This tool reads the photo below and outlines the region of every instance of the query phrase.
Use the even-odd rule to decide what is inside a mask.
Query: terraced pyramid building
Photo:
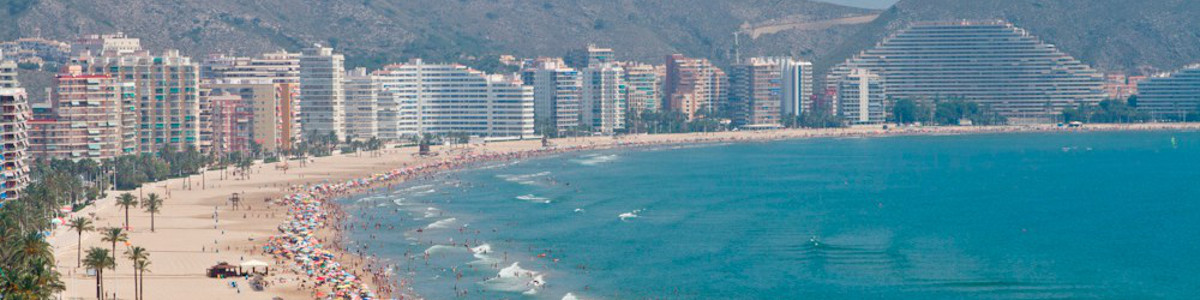
[[[1094,104],[1104,99],[1103,75],[1085,64],[1025,31],[1005,21],[990,20],[985,21],[921,22],[894,33],[876,45],[832,69],[826,78],[826,85],[832,90],[855,69],[865,69],[881,77],[889,102],[901,99],[911,99],[926,103],[942,100],[958,98],[979,103],[1007,117],[1014,123],[1038,123],[1051,122],[1064,108],[1077,106],[1082,103]]]

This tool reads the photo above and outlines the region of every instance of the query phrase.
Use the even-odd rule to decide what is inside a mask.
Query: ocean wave
[[[493,251],[490,244],[485,244],[487,243],[471,248],[470,251],[477,260],[470,263],[470,264],[475,265],[491,265],[497,263],[501,261],[501,259],[492,256]]]
[[[496,177],[507,181],[525,185],[533,185],[538,183],[535,178],[547,176],[552,173],[548,171],[544,171],[546,172],[542,172],[531,174],[524,174],[520,175],[504,174],[495,175]]]
[[[371,202],[377,200],[385,199],[387,197],[385,196],[370,196],[368,197],[364,197],[359,199],[355,201],[356,203],[367,202]]]
[[[581,165],[589,166],[593,166],[606,163],[612,162],[618,159],[619,155],[613,154],[605,155],[593,154],[583,156],[579,159],[574,159],[572,161]]]
[[[444,245],[435,245],[430,247],[423,252],[426,254],[451,253],[462,252],[466,252],[467,249],[464,247],[459,247]]]
[[[405,198],[398,198],[391,201],[397,206],[403,206],[403,200],[405,200]]]
[[[518,261],[513,264],[500,270],[496,276],[483,282],[484,285],[493,290],[509,292],[521,292],[528,295],[536,294],[546,283],[543,274],[525,269],[521,268]]]
[[[581,300],[581,299],[572,293],[569,293],[569,292],[563,296],[562,300]]]
[[[638,209],[630,212],[623,213],[617,216],[623,221],[627,221],[628,219],[639,218],[639,214],[643,211],[642,209]]]
[[[515,197],[516,199],[529,202],[539,203],[543,203],[548,204],[552,202],[552,199],[543,197],[541,197],[531,194],[525,194],[527,195],[523,195]]]
[[[439,216],[440,211],[436,208],[428,207],[424,213],[423,218],[431,218]]]
[[[447,228],[453,223],[457,221],[456,218],[446,218],[448,219],[443,219],[430,224],[427,227],[427,229],[446,228]]]
[[[419,190],[425,190],[430,189],[434,187],[434,185],[420,185],[418,186],[414,186],[399,190],[397,191],[400,192],[411,192]]]

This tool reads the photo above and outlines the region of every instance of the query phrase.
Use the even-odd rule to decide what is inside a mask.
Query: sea
[[[392,264],[392,274],[427,299],[1165,299],[1196,299],[1200,292],[1200,132],[1081,132],[831,138],[578,152],[518,161],[489,163],[407,182],[390,189],[340,200],[351,216],[350,247]]]

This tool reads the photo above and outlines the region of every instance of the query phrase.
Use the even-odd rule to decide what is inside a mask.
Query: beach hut
[[[267,274],[269,265],[268,263],[256,260],[252,260],[241,263],[240,266],[242,268],[250,268],[250,272],[253,273],[255,272],[257,268],[263,268],[263,274]]]
[[[207,271],[207,276],[211,278],[216,278],[233,277],[239,275],[236,269],[236,267],[225,262],[221,262],[211,267]]]

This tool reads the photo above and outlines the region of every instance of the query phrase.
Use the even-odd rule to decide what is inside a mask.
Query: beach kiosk
[[[240,267],[244,270],[249,267],[251,273],[258,273],[256,268],[262,268],[262,274],[267,274],[269,270],[269,264],[268,263],[256,260],[250,260],[240,264]]]

